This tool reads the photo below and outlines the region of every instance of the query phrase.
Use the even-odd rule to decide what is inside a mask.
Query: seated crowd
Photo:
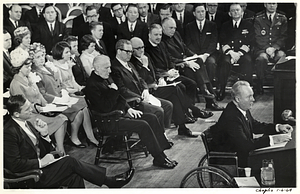
[[[225,88],[233,66],[239,64],[238,71],[241,79],[254,86],[256,95],[262,94],[266,69],[269,62],[275,63],[295,46],[295,40],[286,39],[295,36],[295,28],[293,24],[296,14],[287,16],[281,11],[277,10],[278,3],[260,3],[252,10],[247,9],[247,3],[218,4],[212,3],[186,4],[182,3],[166,4],[145,3],[129,4],[113,3],[109,7],[94,3],[81,3],[82,13],[74,18],[72,28],[68,30],[66,25],[60,21],[55,6],[51,4],[37,3],[23,14],[21,4],[4,5],[3,38],[4,49],[3,56],[3,92],[9,91],[10,97],[6,105],[11,118],[6,121],[4,129],[4,166],[14,172],[19,172],[35,168],[44,168],[45,178],[40,182],[39,187],[56,187],[60,184],[72,187],[84,187],[83,179],[100,186],[104,184],[110,187],[121,187],[128,183],[135,171],[128,171],[114,177],[106,177],[104,168],[81,162],[69,156],[52,165],[47,164],[54,161],[53,150],[63,156],[67,154],[64,148],[64,142],[68,121],[71,127],[70,138],[71,145],[81,148],[86,148],[77,135],[81,124],[87,136],[86,142],[97,147],[99,143],[94,135],[89,111],[85,99],[89,100],[94,111],[101,113],[106,113],[121,109],[124,113],[120,130],[128,130],[137,133],[153,158],[153,165],[164,168],[173,169],[178,163],[165,155],[164,150],[171,148],[174,143],[169,140],[165,132],[173,122],[177,128],[178,134],[192,138],[197,137],[185,124],[196,122],[198,118],[206,119],[212,116],[214,111],[222,111],[226,109],[217,104],[225,98]],[[61,112],[49,114],[42,113],[52,104],[67,104],[71,99],[76,99],[74,104]],[[195,104],[199,96],[205,97],[206,109],[199,109]],[[42,146],[33,154],[26,137],[34,147]],[[252,77],[254,71],[257,76],[255,83]],[[128,100],[133,98],[137,99],[134,104]],[[59,167],[66,170],[58,171]],[[53,145],[51,139],[56,141]]]

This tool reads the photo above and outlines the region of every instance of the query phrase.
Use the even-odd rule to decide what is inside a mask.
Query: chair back
[[[201,137],[205,148],[207,154],[209,154],[212,149],[212,141],[213,137],[212,136],[211,129],[212,127],[216,127],[216,125],[214,125],[210,127],[201,133]]]
[[[66,17],[73,16],[80,16],[78,15],[82,14],[82,7],[80,6],[73,6],[75,7],[71,7],[66,14]]]

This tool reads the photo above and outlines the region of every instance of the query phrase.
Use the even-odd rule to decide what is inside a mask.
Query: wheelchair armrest
[[[214,156],[237,156],[237,153],[235,152],[215,152],[211,151],[213,152],[209,152],[209,155]]]
[[[106,113],[100,113],[92,110],[93,115],[99,117],[113,117],[115,116],[120,117],[125,113],[121,110],[116,110]]]
[[[38,182],[40,178],[40,175],[34,174],[36,175],[29,175],[17,178],[4,178],[4,182],[7,183],[16,183],[24,181],[31,179],[34,179],[35,182]]]
[[[141,101],[141,98],[139,97],[132,97],[130,98],[126,98],[126,101],[127,103],[137,101],[135,102]]]
[[[18,182],[30,179],[34,179],[37,182],[42,174],[43,174],[43,171],[39,169],[35,169],[26,171],[24,172],[18,173],[14,173],[9,170],[5,168],[4,169],[4,182],[11,183]]]

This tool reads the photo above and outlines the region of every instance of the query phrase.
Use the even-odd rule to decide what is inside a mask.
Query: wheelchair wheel
[[[198,163],[198,167],[207,166],[208,166],[207,161],[207,154],[205,154],[200,160],[199,165]]]
[[[210,166],[204,166],[194,169],[186,174],[182,181],[181,180],[180,188],[230,188],[237,187],[236,183],[232,177],[222,170],[218,168]]]

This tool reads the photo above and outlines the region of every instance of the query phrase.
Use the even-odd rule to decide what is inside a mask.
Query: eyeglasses
[[[142,47],[133,48],[133,49],[140,50],[144,49],[144,46],[140,46]]]
[[[133,52],[133,50],[129,50],[121,49],[120,50],[124,51],[128,54],[132,54]]]
[[[121,11],[123,8],[122,7],[114,10],[112,11],[114,12]]]
[[[94,18],[98,16],[99,15],[94,15],[88,16],[87,14],[87,18]]]

